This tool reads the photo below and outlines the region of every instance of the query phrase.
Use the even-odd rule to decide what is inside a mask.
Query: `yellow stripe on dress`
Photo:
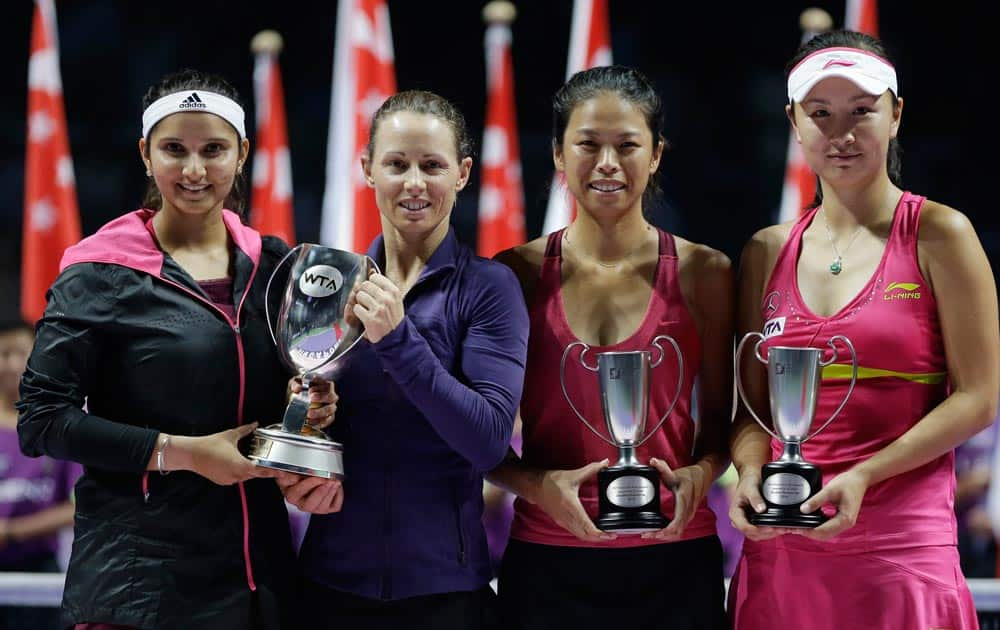
[[[883,369],[858,366],[858,380],[885,377],[894,377],[913,382],[934,385],[944,382],[948,372],[913,373],[909,373]],[[822,379],[850,379],[852,374],[852,366],[841,364],[832,364],[823,368]]]

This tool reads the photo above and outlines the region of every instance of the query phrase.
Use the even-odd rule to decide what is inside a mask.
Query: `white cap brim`
[[[890,89],[898,97],[898,88],[895,70],[889,62],[882,58],[866,51],[850,48],[828,48],[816,52],[806,57],[793,68],[788,77],[788,97],[790,102],[801,102],[818,83],[828,78],[837,77],[849,80],[865,92],[872,95],[880,95]]]

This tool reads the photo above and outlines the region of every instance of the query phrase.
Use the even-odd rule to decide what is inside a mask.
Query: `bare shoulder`
[[[959,245],[969,238],[976,238],[975,230],[967,216],[961,212],[949,206],[926,199],[921,210],[918,234],[920,245],[934,249]]]
[[[759,257],[763,260],[773,260],[787,241],[796,222],[792,221],[766,227],[759,230],[752,235],[744,247],[742,256],[744,260],[749,256]]]
[[[529,303],[537,283],[544,257],[548,236],[542,236],[531,241],[500,252],[494,256],[494,260],[508,266],[515,274]]]
[[[548,238],[543,236],[526,243],[501,251],[494,256],[494,260],[504,264],[511,268],[520,279],[523,272],[536,276],[541,267]]]
[[[709,274],[713,276],[717,274],[726,274],[731,273],[732,263],[730,259],[725,253],[703,244],[693,242],[675,235],[675,240],[679,262],[682,269],[699,274]]]

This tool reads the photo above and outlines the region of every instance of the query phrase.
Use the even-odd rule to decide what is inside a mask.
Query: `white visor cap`
[[[788,98],[790,102],[801,102],[815,85],[826,78],[839,77],[849,80],[865,92],[874,95],[880,95],[887,90],[892,90],[893,94],[898,97],[897,79],[894,67],[884,59],[872,53],[853,48],[826,48],[811,54],[798,63],[789,74],[788,83]]]

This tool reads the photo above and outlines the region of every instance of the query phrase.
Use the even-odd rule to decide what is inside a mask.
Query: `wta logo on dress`
[[[920,288],[920,284],[916,283],[896,282],[891,282],[884,291],[883,296],[884,301],[905,300],[917,300],[921,298]]]

